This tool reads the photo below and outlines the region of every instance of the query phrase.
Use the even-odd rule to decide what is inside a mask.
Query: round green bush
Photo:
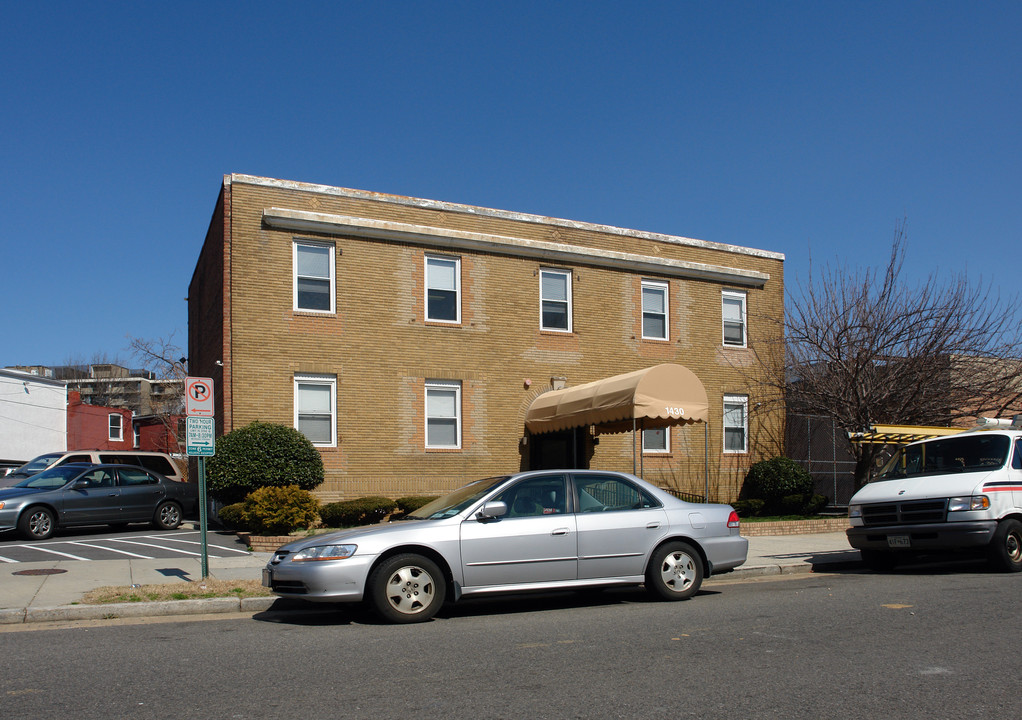
[[[311,490],[323,482],[324,476],[322,458],[308,438],[294,428],[277,424],[256,422],[232,431],[217,439],[216,453],[207,463],[207,487],[211,496],[226,504],[239,503],[250,493],[263,487],[281,487],[294,485],[304,490]]]
[[[316,522],[319,516],[319,500],[309,492],[294,485],[283,487],[263,487],[251,493],[243,503],[243,512],[246,523],[252,532],[270,535],[286,535],[298,529],[307,528]]]
[[[785,511],[790,504],[790,496],[804,496],[806,502],[811,497],[813,490],[813,481],[809,472],[796,461],[785,457],[775,457],[770,459],[758,462],[752,465],[746,477],[741,494],[741,499],[758,499],[764,501],[763,514],[772,514]]]
[[[218,512],[217,516],[220,522],[226,529],[236,531],[249,531],[245,514],[245,502],[240,502],[221,507]]]

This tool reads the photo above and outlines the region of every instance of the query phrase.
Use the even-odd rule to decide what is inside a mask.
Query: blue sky
[[[1022,149],[1022,2],[691,2],[354,3],[206,2],[5,3],[0,34],[0,298],[3,314],[0,366],[119,358],[131,365],[128,337],[187,339],[186,291],[224,174],[234,172],[421,197],[686,236],[786,253],[786,284],[805,280],[809,265],[883,265],[898,221],[907,219],[909,280],[961,272],[1005,295],[1014,294],[1022,252]]]

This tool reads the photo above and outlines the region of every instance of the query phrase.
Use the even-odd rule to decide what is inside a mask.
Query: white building
[[[65,382],[13,370],[0,369],[0,467],[19,465],[45,452],[62,451],[67,450],[67,391]]]

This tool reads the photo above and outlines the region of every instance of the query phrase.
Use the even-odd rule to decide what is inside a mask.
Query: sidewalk
[[[86,561],[59,561],[0,564],[0,624],[128,617],[266,611],[279,601],[276,597],[237,598],[95,605],[76,605],[86,592],[104,586],[128,586],[202,580],[199,558],[178,559]],[[726,579],[812,572],[815,567],[858,565],[860,552],[849,547],[844,531],[816,534],[750,537],[748,561],[733,572],[719,577]],[[209,575],[216,579],[259,580],[271,553],[253,553],[247,556],[209,559]]]

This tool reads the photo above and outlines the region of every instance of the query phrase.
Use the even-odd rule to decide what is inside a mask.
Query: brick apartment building
[[[189,288],[189,374],[215,378],[218,434],[258,420],[290,424],[302,430],[322,452],[327,478],[318,491],[323,499],[441,493],[480,477],[539,467],[587,467],[640,472],[658,485],[726,500],[734,497],[748,465],[780,450],[781,416],[756,410],[772,399],[758,383],[764,361],[778,361],[783,309],[783,256],[777,253],[665,235],[449,203],[235,174],[226,176]],[[526,426],[530,409],[541,394],[665,364],[685,366],[705,390],[705,423],[654,420],[645,432],[605,432],[628,428],[586,425],[535,433]]]

